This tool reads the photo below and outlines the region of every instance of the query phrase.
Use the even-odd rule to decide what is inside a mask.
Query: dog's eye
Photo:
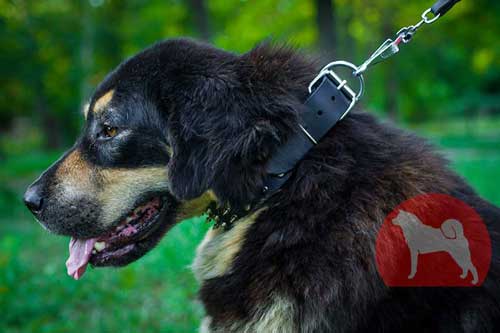
[[[104,125],[102,133],[102,137],[105,138],[111,138],[117,135],[118,131],[119,130],[115,127],[110,126],[108,125]]]

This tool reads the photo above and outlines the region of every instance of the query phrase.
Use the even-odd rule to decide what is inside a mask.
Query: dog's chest
[[[192,266],[193,271],[200,284],[203,285],[204,281],[228,274],[235,268],[235,261],[244,244],[249,231],[260,212],[257,212],[249,217],[238,221],[232,229],[226,232],[220,229],[212,229],[208,231],[205,237],[198,247],[196,252],[196,256]],[[221,323],[213,323],[210,317],[206,317],[203,322],[199,332],[208,332],[213,333],[226,332],[272,332],[283,333],[296,331],[294,329],[293,317],[295,313],[293,303],[286,298],[282,297],[278,294],[273,294],[266,300],[265,304],[256,305],[255,313],[245,320],[234,321]]]
[[[206,280],[221,276],[229,273],[236,257],[243,245],[248,231],[255,221],[259,211],[248,217],[236,222],[233,228],[227,231],[222,230],[222,228],[209,230],[200,244],[197,249],[195,258],[192,267],[195,276],[201,285]]]

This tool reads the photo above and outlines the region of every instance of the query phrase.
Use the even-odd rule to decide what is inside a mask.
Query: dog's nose
[[[43,205],[43,199],[40,186],[36,184],[32,184],[34,185],[29,186],[24,195],[23,199],[25,204],[31,212],[35,215],[39,214],[41,212]]]

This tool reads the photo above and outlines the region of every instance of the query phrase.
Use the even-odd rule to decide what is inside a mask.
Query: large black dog
[[[213,228],[199,247],[193,267],[201,286],[200,297],[207,311],[201,330],[212,332],[500,332],[500,210],[482,199],[470,188],[424,140],[377,121],[373,116],[354,110],[334,127],[296,166],[284,186],[260,207],[240,216],[231,228]],[[308,94],[307,87],[319,68],[313,62],[287,48],[262,45],[243,55],[236,55],[188,40],[181,39],[162,42],[125,61],[100,84],[84,112],[86,121],[82,134],[73,147],[31,185],[24,196],[26,204],[45,228],[52,232],[71,237],[68,273],[78,280],[89,262],[95,266],[125,266],[148,252],[176,222],[202,213],[215,202],[222,207],[243,207],[261,197],[267,163],[280,146],[295,133]],[[493,251],[489,273],[481,286],[466,288],[390,288],[385,286],[375,266],[375,241],[377,232],[387,214],[405,200],[424,193],[444,193],[459,199],[475,209],[487,224]]]

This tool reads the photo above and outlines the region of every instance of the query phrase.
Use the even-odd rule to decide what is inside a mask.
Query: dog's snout
[[[31,212],[35,215],[39,214],[42,210],[43,206],[43,198],[42,191],[41,187],[37,184],[36,183],[29,186],[24,195],[23,199],[25,204]]]

